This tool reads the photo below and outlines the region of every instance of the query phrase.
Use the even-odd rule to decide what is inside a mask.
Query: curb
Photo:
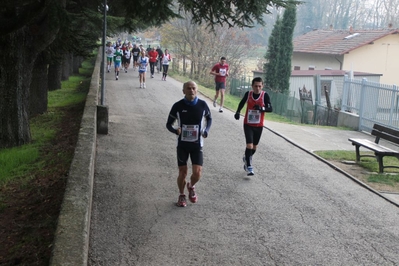
[[[355,177],[338,167],[321,157],[309,150],[296,143],[292,140],[285,136],[266,126],[263,127],[287,141],[288,142],[306,152],[319,160],[323,162],[335,170],[339,172],[349,178],[356,183],[368,190],[384,199],[390,203],[398,207],[399,207],[399,203],[396,202],[387,197],[380,192],[372,188],[365,183],[359,180]]]
[[[94,175],[96,148],[96,123],[98,96],[100,77],[101,53],[100,47],[93,72],[89,91],[87,96],[78,139],[75,150],[74,157],[71,164],[63,200],[58,220],[57,227],[54,238],[52,254],[49,265],[71,265],[75,266],[82,265],[87,265],[88,260],[89,238]]]

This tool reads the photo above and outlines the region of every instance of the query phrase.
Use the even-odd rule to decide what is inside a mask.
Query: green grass
[[[69,106],[82,101],[85,100],[87,92],[83,89],[90,85],[90,77],[82,76],[72,76],[67,80],[62,82],[62,90],[53,91],[57,93],[50,92],[48,98],[48,106],[51,108],[62,107]]]
[[[399,185],[399,169],[392,168],[388,168],[384,169],[384,173],[378,173],[379,169],[378,163],[376,159],[371,157],[362,157],[359,163],[360,166],[370,173],[367,178],[367,181],[371,183],[378,183],[393,186]],[[321,157],[327,160],[344,161],[356,161],[356,155],[355,151],[316,151],[315,153]],[[398,158],[386,156],[384,159],[384,165],[395,166],[399,167],[399,162]],[[362,152],[361,155],[369,155],[373,156],[373,152]]]
[[[31,165],[38,159],[39,155],[39,151],[37,145],[24,145],[23,147],[13,148],[7,149],[0,152],[0,183],[2,183],[19,176],[24,173],[30,170]]]
[[[48,158],[40,153],[53,141],[56,136],[59,125],[63,117],[63,107],[71,106],[85,101],[88,89],[90,84],[91,74],[93,70],[93,64],[91,59],[83,62],[82,66],[79,71],[79,75],[70,76],[68,80],[62,82],[60,90],[50,91],[48,95],[48,112],[30,119],[30,123],[32,142],[23,146],[0,150],[0,185],[3,185],[12,180],[19,178],[28,180],[32,177],[32,173],[36,171],[40,171]]]
[[[386,175],[378,174],[372,174],[367,178],[368,182],[374,183],[385,184],[393,187],[399,184],[399,175],[390,175],[384,174]]]
[[[343,160],[354,161],[356,157],[354,151],[343,151],[339,150],[337,151],[316,151],[315,153],[321,157],[325,159],[341,161]],[[368,160],[373,158],[365,158],[365,160]],[[372,155],[372,153],[363,153],[366,154]]]

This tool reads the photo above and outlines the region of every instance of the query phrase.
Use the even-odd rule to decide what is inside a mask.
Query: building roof
[[[301,77],[308,76],[313,76],[317,75],[324,76],[339,76],[350,75],[350,71],[346,70],[292,70],[291,75],[291,77],[295,77],[303,76]],[[371,73],[365,72],[353,71],[353,76],[382,76],[382,74]],[[263,71],[255,70],[251,72],[253,72],[254,76],[262,76],[266,74]]]
[[[350,75],[350,71],[344,70],[294,70],[291,72],[291,76],[312,76],[316,75],[325,76],[339,76]],[[353,76],[382,76],[382,74],[371,73],[365,72],[353,71]]]
[[[294,49],[294,53],[298,52],[303,53],[329,54],[334,55],[342,55],[362,46],[373,43],[374,41],[391,34],[399,34],[399,29],[384,29],[382,30],[314,30],[297,37],[293,41]]]

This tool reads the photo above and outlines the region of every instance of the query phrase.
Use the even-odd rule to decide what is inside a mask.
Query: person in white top
[[[168,49],[165,49],[164,53],[162,57],[162,61],[163,73],[162,80],[166,81],[166,78],[168,71],[169,64],[171,60],[171,57],[168,51]]]
[[[112,47],[111,42],[108,42],[106,48],[105,52],[107,57],[107,71],[109,74],[110,70],[112,63],[114,55],[115,49]]]
[[[139,74],[140,84],[140,88],[146,88],[146,83],[145,85],[146,77],[147,67],[149,63],[149,59],[146,55],[146,52],[142,50],[141,55],[138,60],[139,68]]]

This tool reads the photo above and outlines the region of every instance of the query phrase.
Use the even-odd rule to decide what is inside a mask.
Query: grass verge
[[[71,76],[67,81],[63,81],[61,89],[49,92],[48,97],[48,110],[43,114],[30,119],[30,124],[32,140],[30,144],[8,149],[0,150],[0,236],[2,244],[0,246],[0,265],[48,265],[51,254],[52,244],[57,223],[58,216],[64,193],[69,168],[74,154],[86,97],[90,84],[93,67],[93,57],[83,62],[78,75]]]
[[[377,189],[377,190],[381,190],[380,186],[385,185],[390,187],[392,192],[399,192],[399,170],[394,168],[388,168],[384,169],[384,173],[378,173],[379,169],[378,163],[376,159],[371,157],[362,157],[360,162],[358,164],[363,170],[362,181]],[[336,162],[340,162],[345,161],[354,162],[356,158],[356,154],[355,151],[316,151],[315,153],[321,157],[329,161]],[[398,158],[386,156],[384,159],[384,165],[387,165],[399,167],[399,162]],[[373,152],[362,152],[362,155],[366,155],[373,156]]]

